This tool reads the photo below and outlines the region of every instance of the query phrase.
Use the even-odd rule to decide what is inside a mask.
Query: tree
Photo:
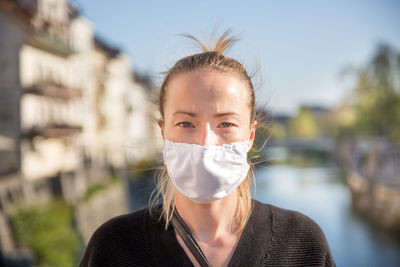
[[[301,107],[297,115],[291,120],[289,125],[290,133],[292,136],[300,138],[308,139],[315,138],[319,135],[319,131],[316,119],[310,109],[306,107]]]
[[[400,141],[400,54],[395,50],[387,45],[379,45],[375,54],[366,67],[357,71],[357,82],[354,90],[356,102],[357,117],[356,128],[356,132],[360,134],[367,135],[385,136]]]

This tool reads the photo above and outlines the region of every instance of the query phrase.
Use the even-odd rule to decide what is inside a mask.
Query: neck
[[[201,242],[212,242],[227,234],[232,234],[236,232],[237,228],[236,220],[237,204],[238,199],[236,190],[226,197],[206,204],[195,203],[177,191],[176,193],[175,204],[176,208],[180,215],[188,226],[196,239]]]

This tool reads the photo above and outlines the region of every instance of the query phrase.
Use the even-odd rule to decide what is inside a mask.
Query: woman
[[[183,58],[169,70],[161,87],[159,102],[161,117],[159,124],[165,144],[163,152],[164,163],[167,171],[159,178],[158,187],[163,203],[112,219],[104,224],[93,234],[80,266],[245,266],[335,266],[325,238],[319,226],[304,215],[257,202],[251,199],[250,167],[247,161],[247,153],[252,147],[257,126],[255,115],[255,96],[252,83],[244,67],[236,60],[222,54],[235,40],[225,32],[218,41],[214,49],[209,50],[193,36],[188,36],[199,43],[204,52]]]

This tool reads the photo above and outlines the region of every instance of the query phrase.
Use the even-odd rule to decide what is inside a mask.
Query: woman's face
[[[210,70],[198,70],[190,72],[179,74],[172,78],[168,85],[164,107],[164,123],[160,125],[163,138],[176,142],[203,145],[217,145],[248,140],[250,140],[249,151],[253,143],[257,121],[250,122],[250,117],[251,113],[249,105],[250,101],[248,91],[244,82],[234,76]]]

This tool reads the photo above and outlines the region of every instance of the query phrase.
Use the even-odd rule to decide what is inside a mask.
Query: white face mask
[[[218,146],[202,146],[194,144],[182,143],[176,143],[166,139],[163,151],[164,164],[166,165],[169,176],[177,189],[184,195],[193,201],[199,203],[208,203],[214,200],[223,198],[235,190],[245,179],[250,168],[247,161],[247,155],[249,144],[249,140],[229,144],[225,144]]]

